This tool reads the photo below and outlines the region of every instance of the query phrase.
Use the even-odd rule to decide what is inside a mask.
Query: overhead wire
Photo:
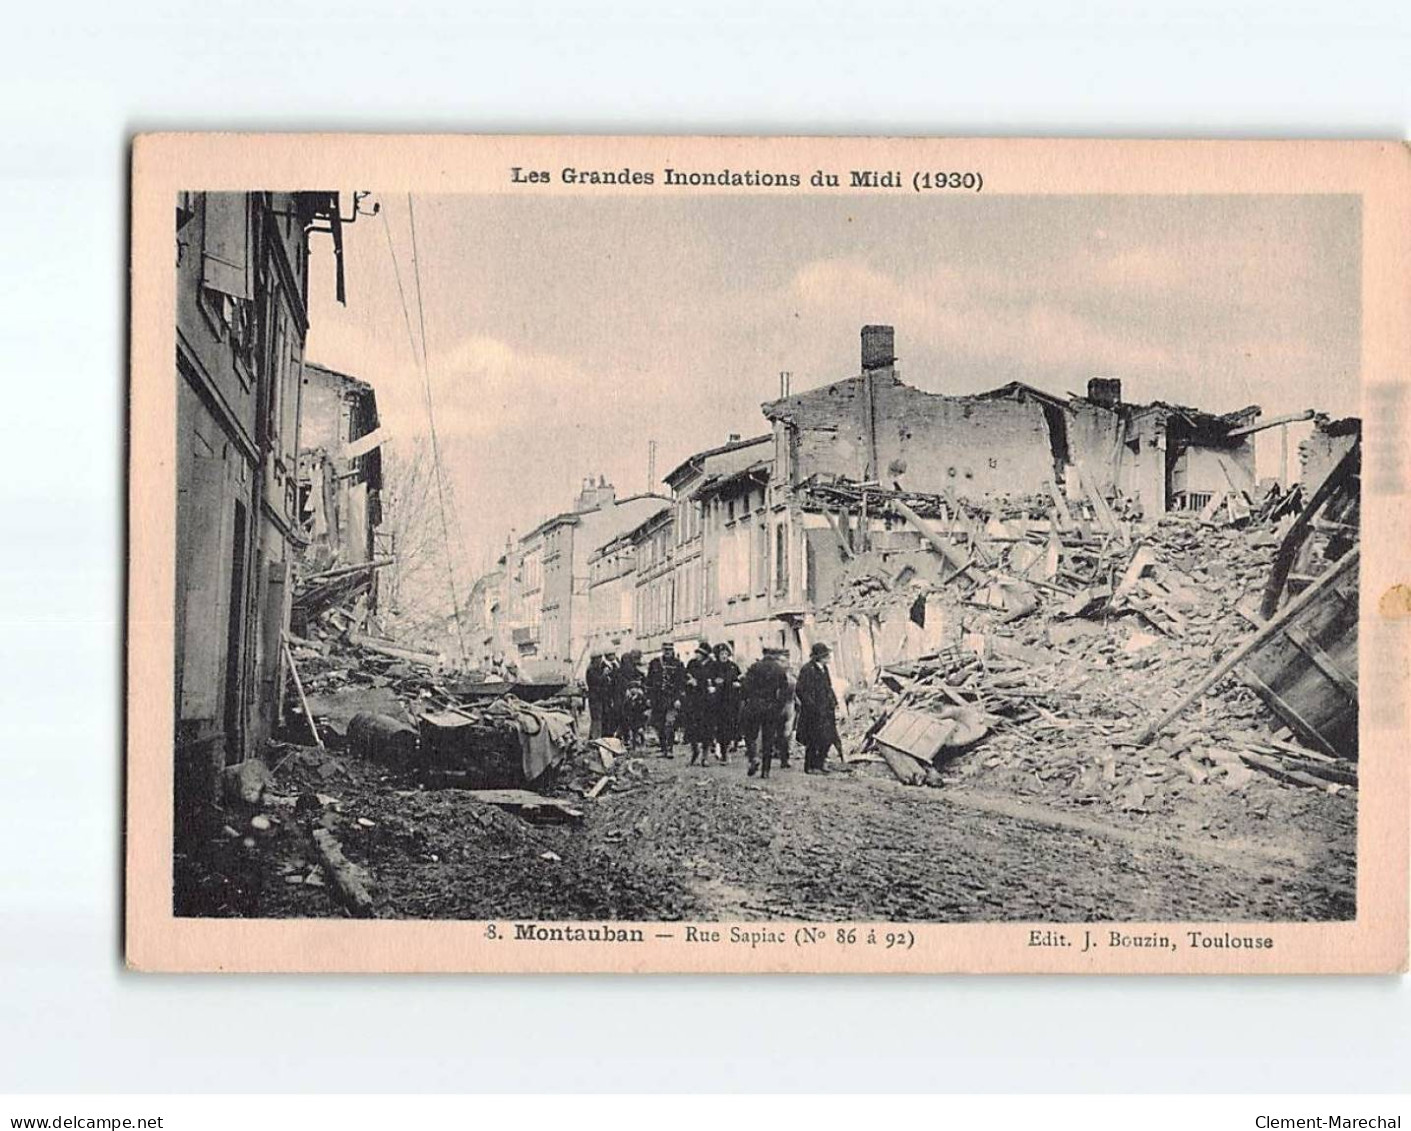
[[[447,506],[443,472],[435,423],[433,394],[429,371],[429,361],[412,195],[408,193],[408,206],[416,300],[420,330],[420,350],[418,354],[417,338],[412,329],[409,306],[385,209],[382,215],[397,288],[414,360],[418,362],[422,372],[438,504],[438,510],[443,539],[443,552],[459,650],[463,662],[467,657],[460,605],[451,553],[450,525],[447,518]]]

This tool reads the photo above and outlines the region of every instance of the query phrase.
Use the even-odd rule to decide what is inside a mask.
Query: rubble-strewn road
[[[907,789],[881,770],[855,769],[820,778],[778,769],[767,783],[746,777],[738,756],[729,766],[688,767],[680,755],[675,760],[644,759],[647,776],[634,787],[580,802],[587,815],[578,827],[533,825],[456,790],[421,791],[387,779],[381,768],[346,758],[346,775],[323,780],[295,760],[278,789],[316,789],[338,800],[323,811],[350,858],[368,867],[377,889],[377,914],[383,917],[497,919],[775,919],[912,921],[1251,920],[1339,919],[1354,915],[1355,799],[1284,787],[1262,778],[1238,793],[1212,789],[1191,798],[1180,816],[1055,809],[961,783],[946,789]],[[276,832],[258,845],[261,894],[246,914],[297,916],[338,915],[330,887],[292,882],[313,868],[307,837],[289,807],[279,812]]]

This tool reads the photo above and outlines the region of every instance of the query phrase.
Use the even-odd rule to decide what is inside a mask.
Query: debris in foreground
[[[364,869],[348,860],[343,853],[340,843],[331,831],[322,827],[313,829],[312,836],[315,847],[326,870],[332,878],[340,900],[351,913],[358,917],[372,917],[374,910],[374,901],[369,889],[369,879]]]

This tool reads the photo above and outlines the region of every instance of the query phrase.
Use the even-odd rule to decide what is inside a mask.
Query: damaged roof
[[[744,467],[731,472],[709,475],[699,484],[698,493],[713,492],[720,492],[733,485],[748,480],[768,479],[773,465],[772,459],[755,460],[755,461]]]
[[[693,454],[664,476],[663,481],[674,487],[679,480],[690,470],[703,470],[708,462],[713,459],[743,450],[759,444],[772,442],[772,432],[750,438],[738,440]]]
[[[649,521],[670,507],[670,499],[650,493],[640,493],[615,500],[612,504],[592,510],[561,512],[542,522],[519,540],[521,544],[525,544],[546,531],[560,525],[602,525],[612,529],[624,522],[638,522]],[[635,505],[639,503],[657,503],[645,520],[640,518],[643,508]],[[605,516],[614,521],[597,521]],[[616,537],[619,533],[614,533],[609,537]]]
[[[1243,425],[1262,414],[1261,406],[1251,405],[1226,414],[1214,414],[1193,407],[1158,401],[1142,404],[1121,401],[1115,408],[1083,396],[1071,393],[1059,396],[1022,381],[1012,381],[989,391],[965,394],[950,394],[934,392],[909,385],[893,372],[890,380],[924,396],[957,402],[1031,398],[1053,408],[1072,411],[1079,405],[1129,418],[1151,413],[1182,418],[1194,431],[1216,433]],[[804,401],[853,394],[865,378],[858,375],[765,403],[760,408],[769,420],[788,418],[790,408]]]

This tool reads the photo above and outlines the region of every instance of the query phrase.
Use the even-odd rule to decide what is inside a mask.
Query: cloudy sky
[[[777,394],[780,370],[790,370],[795,392],[857,373],[860,327],[869,321],[894,324],[902,379],[930,391],[962,395],[1020,379],[1056,393],[1084,391],[1089,375],[1120,375],[1129,401],[1169,400],[1223,412],[1257,402],[1268,415],[1313,407],[1341,415],[1357,413],[1360,319],[1360,213],[1353,197],[917,197],[639,197],[419,196],[413,201],[427,348],[438,435],[476,568],[492,557],[511,529],[520,533],[569,504],[583,476],[604,474],[623,495],[647,490],[648,441],[657,439],[659,475],[697,449],[767,430],[758,406]],[[407,197],[384,194],[381,214],[347,228],[348,305],[332,301],[332,261],[326,238],[315,243],[308,357],[375,385],[385,422],[403,443],[427,433],[426,398],[394,272],[394,250],[414,336],[421,339]]]

